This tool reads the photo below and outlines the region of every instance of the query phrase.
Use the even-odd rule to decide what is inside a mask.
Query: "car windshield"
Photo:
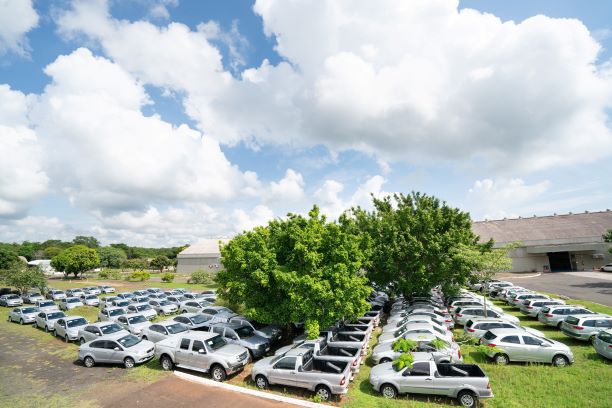
[[[251,337],[255,334],[253,328],[249,326],[243,326],[235,330],[239,337],[242,338],[247,338]]]
[[[128,306],[130,303],[127,301],[117,301],[119,302],[115,302],[117,306],[122,307]]]
[[[597,336],[598,339],[607,343],[612,343],[612,333],[601,331]]]
[[[55,306],[55,303],[52,301],[43,301],[45,302],[40,302],[39,305],[40,307]]]
[[[151,309],[151,306],[147,304],[148,305],[140,305],[135,308],[139,311],[147,310]]]
[[[201,315],[195,315],[190,318],[193,324],[200,324],[205,322],[209,320],[207,316]]]
[[[39,308],[37,307],[25,307],[27,308],[23,308],[22,311],[24,314],[33,313],[39,312]]]
[[[129,324],[135,324],[140,323],[147,322],[146,318],[145,317],[141,315],[136,315],[138,316],[129,317],[128,320]]]
[[[207,346],[214,351],[215,351],[219,349],[227,344],[226,340],[225,340],[222,336],[218,335],[206,341]]]
[[[121,331],[122,329],[118,324],[114,323],[113,323],[100,327],[100,329],[104,335],[109,334],[110,334]]]
[[[17,299],[20,297],[14,294],[10,294],[12,295],[8,295],[7,294],[6,299],[10,300]]]
[[[54,313],[50,313],[47,315],[47,319],[50,320],[58,319],[67,316],[62,312],[52,312]]]
[[[188,329],[185,325],[178,323],[174,323],[176,324],[171,324],[165,327],[167,329],[169,334],[175,334],[183,332],[188,330]]]
[[[163,300],[158,304],[161,306],[169,306],[173,304],[167,300]]]
[[[93,300],[98,298],[94,295],[89,295],[87,296],[86,297],[87,300]]]
[[[70,298],[66,299],[66,302],[69,303],[75,303],[79,302],[79,299],[77,298]]]
[[[116,316],[120,315],[125,314],[125,311],[122,309],[113,309],[115,310],[110,310],[109,313],[110,316]]]
[[[68,321],[67,323],[68,327],[72,328],[75,327],[82,326],[87,324],[87,321],[83,318],[76,318],[78,319],[73,319]]]
[[[142,340],[137,337],[133,335],[128,335],[117,340],[123,347],[128,348],[132,347],[140,343]]]

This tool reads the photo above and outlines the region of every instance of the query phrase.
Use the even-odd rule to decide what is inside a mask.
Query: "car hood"
[[[241,340],[246,343],[257,346],[270,343],[268,339],[259,335],[255,335],[248,338]]]
[[[278,356],[274,356],[272,357],[267,357],[263,358],[256,362],[253,366],[252,371],[254,371],[258,369],[264,369],[268,367],[270,367],[271,363],[272,360]]]
[[[373,352],[373,354],[381,353],[391,351],[393,350],[393,345],[390,341],[389,343],[381,344],[378,345],[374,347]]]
[[[295,345],[287,345],[289,346],[285,346],[278,348],[275,352],[275,356],[277,356],[285,353],[295,347],[293,346]]]
[[[39,313],[41,312],[39,311],[35,311],[37,312],[23,313],[24,316],[29,317],[34,317]]]
[[[147,321],[148,322],[144,322],[131,325],[131,327],[135,329],[139,329],[141,330],[151,325],[151,323]]]
[[[393,369],[393,365],[392,361],[387,363],[379,364],[373,367],[370,374],[370,378],[374,378],[387,377],[395,375],[398,375],[394,368]]]
[[[230,359],[238,356],[247,351],[246,350],[245,348],[241,346],[233,344],[229,344],[222,347],[214,352],[215,354],[225,358]]]
[[[146,354],[147,350],[154,349],[155,345],[153,342],[146,340],[142,340],[141,342],[125,350],[136,354]]]
[[[393,340],[397,338],[393,332],[386,332],[388,333],[384,333],[379,336],[378,341],[379,343],[392,341]]]

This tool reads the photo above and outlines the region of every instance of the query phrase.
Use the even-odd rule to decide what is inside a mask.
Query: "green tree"
[[[2,275],[2,281],[9,286],[15,287],[18,290],[23,294],[27,292],[31,288],[36,288],[43,292],[47,286],[47,278],[39,267],[28,267],[24,263],[18,262],[13,264],[9,270],[5,271]]]
[[[603,238],[605,242],[612,243],[612,229],[610,229],[601,237]],[[609,249],[609,252],[612,253],[612,245]]]
[[[360,237],[349,232],[338,223],[328,223],[325,217],[320,215],[318,207],[314,206],[308,218],[290,213],[285,220],[273,220],[265,227],[259,227],[237,236],[221,248],[223,268],[217,275],[220,296],[226,300],[243,304],[247,315],[259,321],[288,325],[292,322],[304,322],[310,337],[318,336],[320,328],[328,326],[343,318],[352,318],[362,314],[369,308],[365,299],[371,290],[366,277],[360,271],[366,256],[360,248]]]
[[[151,259],[150,265],[151,267],[158,270],[162,273],[164,268],[165,268],[172,265],[174,263],[166,256],[163,255],[155,257],[152,261]]]
[[[474,265],[461,256],[460,251],[464,246],[476,246],[477,238],[472,232],[469,214],[450,206],[434,197],[414,192],[408,195],[398,194],[380,199],[373,198],[374,210],[369,213],[357,207],[351,210],[358,228],[371,239],[372,254],[366,268],[371,281],[396,293],[405,295],[428,294],[431,288],[440,285],[445,292],[465,283],[471,275]]]
[[[121,265],[122,268],[135,270],[139,270],[146,269],[148,266],[148,262],[144,259],[129,259],[129,255],[128,254],[128,259],[123,261]]]
[[[126,254],[122,249],[113,247],[102,247],[96,248],[100,259],[100,266],[108,268],[120,268],[122,264],[127,258]]]
[[[44,259],[51,259],[59,254],[62,250],[62,248],[55,246],[47,246],[49,247],[45,247],[43,251],[43,255]]]
[[[7,245],[2,245],[0,248],[0,270],[10,269],[14,264],[18,262],[17,253],[14,248]]]
[[[33,260],[35,255],[35,252],[39,250],[40,248],[40,244],[35,242],[31,242],[25,241],[19,246],[18,253],[18,255],[24,257],[29,261]]]
[[[73,239],[72,243],[75,245],[82,245],[86,246],[90,248],[98,248],[100,245],[99,241],[94,237],[92,236],[77,236]]]
[[[83,245],[75,245],[64,250],[51,260],[51,266],[57,270],[62,271],[67,275],[71,273],[76,277],[84,272],[98,267],[100,263],[100,259],[96,250]]]

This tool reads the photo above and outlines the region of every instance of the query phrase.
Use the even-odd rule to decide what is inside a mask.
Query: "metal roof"
[[[230,239],[206,239],[191,245],[178,254],[178,257],[191,257],[195,256],[204,257],[220,257],[220,251],[219,244],[226,244]]]

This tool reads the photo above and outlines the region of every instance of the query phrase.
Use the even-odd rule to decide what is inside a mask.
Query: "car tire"
[[[458,393],[457,399],[460,405],[467,408],[474,408],[477,406],[478,402],[477,398],[473,392],[469,391],[465,390],[467,391],[462,391]]]
[[[398,393],[396,387],[390,384],[383,384],[380,388],[380,392],[382,396],[389,399],[393,399],[397,397]]]
[[[85,367],[90,368],[94,366],[95,364],[95,362],[93,358],[89,356],[86,356],[83,362]]]
[[[147,336],[144,336],[144,334],[141,338],[141,340],[145,340],[144,341],[148,340]]]
[[[507,365],[509,362],[510,361],[508,356],[506,354],[502,353],[498,353],[493,358],[496,364],[501,365]]]
[[[82,336],[79,340],[79,344],[81,344],[81,345],[87,342],[86,341]]]
[[[44,330],[46,333],[50,332],[50,330],[48,326],[46,325],[45,324]]]
[[[387,363],[393,361],[389,358],[383,358],[378,362],[381,364]]]
[[[269,383],[266,377],[265,376],[260,374],[261,375],[257,375],[255,379],[255,384],[257,388],[262,389],[266,389],[269,387]]]
[[[589,339],[590,342],[593,346],[595,343],[596,335],[592,335]]]
[[[561,329],[562,325],[562,321],[558,323],[556,327],[559,329]]]
[[[329,401],[332,397],[331,391],[330,391],[329,387],[328,387],[324,385],[318,385],[315,389],[315,394],[319,397],[320,401],[325,402]]]
[[[225,370],[221,365],[216,364],[212,366],[211,371],[211,376],[213,380],[218,382],[222,382],[226,379],[227,375],[226,371]]]
[[[20,317],[19,324],[21,325],[25,324],[24,323],[23,319],[21,318]]]
[[[552,362],[553,366],[558,367],[564,367],[568,365],[569,365],[569,360],[566,356],[558,354],[560,355],[554,355]]]
[[[135,366],[135,362],[133,358],[129,357],[126,357],[124,360],[124,366],[126,369],[130,369],[134,367]]]
[[[69,343],[70,342],[69,337],[67,333],[67,332],[65,333],[63,338],[65,343]]]
[[[166,371],[170,371],[174,368],[174,364],[171,358],[167,355],[162,355],[160,359],[160,362],[163,370]]]

